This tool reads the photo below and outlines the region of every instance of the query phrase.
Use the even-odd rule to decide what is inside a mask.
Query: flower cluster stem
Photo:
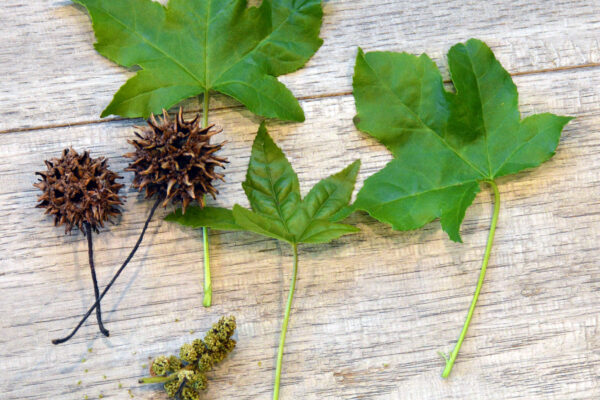
[[[65,342],[72,338],[92,313],[96,309],[100,306],[101,301],[105,295],[110,289],[116,280],[132,258],[139,247],[150,222],[156,210],[164,199],[164,196],[158,196],[146,220],[140,235],[134,247],[124,262],[92,306],[90,308],[82,318],[78,324],[69,335],[63,338],[51,340],[53,344],[60,344]]]
[[[298,254],[297,243],[292,244],[293,252],[293,267],[292,276],[283,322],[280,337],[277,359],[274,388],[273,395],[273,400],[278,400],[279,398],[280,381],[281,375],[285,341],[291,310],[295,290],[298,266]]]
[[[146,384],[165,383],[173,380],[177,378],[177,371],[165,376],[156,376],[141,378],[137,382],[141,384]],[[190,364],[180,369],[183,370],[193,370],[193,365]]]
[[[95,300],[98,301],[100,294],[95,270],[93,250],[93,243],[92,236],[93,232],[90,223],[86,222],[84,224],[88,247],[88,257],[91,273],[94,289],[95,296]],[[102,334],[108,337],[110,332],[104,327],[102,320],[101,310],[100,303],[96,308],[96,313],[98,325],[100,330]]]
[[[447,378],[450,374],[462,344],[466,336],[467,331],[471,321],[477,301],[484,281],[486,271],[490,256],[494,238],[500,209],[500,194],[496,183],[492,180],[486,182],[492,187],[494,194],[494,209],[483,260],[481,269],[475,292],[468,312],[467,317],[460,334],[457,342],[449,357],[442,355],[446,362],[445,367],[442,373],[442,378]]]
[[[207,227],[202,227],[204,259],[204,290],[203,307],[210,307],[212,303],[212,287],[210,265],[209,235]],[[210,99],[208,90],[206,90],[203,96],[203,118],[202,127],[205,128],[208,126],[208,121],[209,105]]]
[[[167,376],[162,376],[148,377],[142,378],[138,380],[138,383],[143,384],[148,384],[165,383],[170,381],[176,378],[178,374],[174,373]]]

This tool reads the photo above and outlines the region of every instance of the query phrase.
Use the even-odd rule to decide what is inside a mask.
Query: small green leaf
[[[294,238],[284,227],[282,221],[271,218],[244,208],[236,204],[233,208],[233,214],[237,222],[244,230],[292,243],[294,242]]]
[[[303,243],[325,243],[338,238],[344,235],[359,232],[359,229],[350,225],[337,223],[326,220],[312,220],[304,230],[302,236],[298,237],[298,242]]]
[[[236,223],[232,211],[226,208],[214,207],[207,207],[189,206],[187,209],[185,214],[182,214],[181,208],[164,217],[166,221],[175,222],[185,226],[196,228],[200,228],[206,226],[214,229],[227,230],[243,230],[243,228]]]
[[[303,201],[301,198],[298,178],[286,157],[269,135],[263,123],[259,129],[253,145],[245,181],[242,185],[251,205],[251,211],[236,204],[232,211],[208,207],[204,209],[190,206],[184,216],[179,211],[167,217],[170,221],[193,227],[208,226],[215,229],[242,229],[295,244],[302,243],[320,243],[327,242],[346,234],[357,232],[358,228],[348,225],[332,222],[333,215],[342,209],[348,207],[360,165],[359,161],[354,162],[343,170],[317,183]]]
[[[317,183],[302,201],[297,175],[281,150],[270,137],[263,122],[259,128],[253,146],[245,181],[242,185],[251,205],[251,210],[235,204],[231,213],[225,213],[230,224],[233,216],[233,225],[255,233],[291,243],[294,259],[291,285],[288,297],[278,353],[273,397],[278,398],[285,338],[295,289],[298,266],[298,243],[325,243],[344,235],[359,231],[353,226],[330,221],[334,214],[347,207],[351,197],[360,165],[358,160],[343,170]],[[208,224],[217,218],[205,218],[198,220],[187,215],[178,214],[173,220],[185,225],[196,224]],[[218,209],[213,209],[207,214],[216,213]],[[215,228],[216,224],[210,225]]]
[[[242,185],[254,212],[281,221],[286,232],[290,233],[289,220],[293,215],[301,201],[298,178],[285,156],[269,136],[263,122],[260,126],[253,145],[245,181]]]
[[[322,18],[321,0],[262,0],[260,7],[247,7],[247,0],[170,0],[166,7],[152,0],[72,0],[86,7],[91,17],[97,40],[95,46],[99,53],[125,67],[137,66],[141,68],[116,94],[101,116],[113,114],[129,117],[147,117],[192,96],[215,91],[232,96],[258,115],[303,122],[304,114],[293,94],[274,77],[300,69],[322,44],[319,34]]]
[[[485,43],[471,38],[467,43],[454,45],[448,54],[449,66],[456,93],[446,92],[438,69],[427,55],[415,56],[404,53],[377,52],[364,54],[360,49],[357,56],[353,85],[357,111],[356,126],[379,140],[391,150],[395,158],[384,168],[366,180],[353,207],[364,210],[374,217],[398,230],[416,229],[437,218],[452,240],[460,241],[460,227],[466,211],[479,191],[479,183],[536,166],[547,160],[554,154],[562,129],[571,118],[545,114],[534,115],[521,121],[516,86]]]
[[[309,218],[325,219],[329,219],[344,207],[350,202],[355,183],[360,167],[360,160],[357,160],[340,172],[322,180],[314,186],[303,200],[303,205],[308,214]]]
[[[355,205],[354,204],[350,204],[350,205],[344,207],[332,216],[331,216],[330,220],[334,222],[338,222],[345,219],[346,218],[356,211]]]

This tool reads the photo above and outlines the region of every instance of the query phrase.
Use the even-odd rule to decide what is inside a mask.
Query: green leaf
[[[243,228],[236,223],[232,211],[226,208],[214,207],[210,207],[188,206],[185,215],[180,208],[165,217],[165,221],[176,222],[182,225],[194,228],[200,228],[206,226],[214,229],[227,230],[243,230]]]
[[[378,139],[391,150],[395,158],[384,168],[366,180],[352,208],[364,210],[374,217],[398,230],[416,229],[439,217],[443,227],[453,241],[460,241],[460,227],[466,211],[479,191],[479,183],[537,166],[554,155],[563,128],[572,118],[548,114],[539,114],[520,120],[517,90],[508,72],[504,70],[486,44],[471,38],[467,43],[454,45],[448,55],[449,66],[456,93],[447,92],[444,88],[440,72],[427,55],[416,56],[403,53],[377,52],[364,54],[359,48],[356,62],[353,83],[357,112],[355,123],[357,128]]]
[[[259,213],[253,212],[236,204],[233,209],[233,214],[236,220],[236,223],[243,227],[244,230],[292,243],[294,242],[294,237],[283,225],[281,220],[274,219]]]
[[[302,201],[297,176],[286,157],[269,135],[263,123],[259,129],[253,145],[245,181],[242,185],[251,205],[251,211],[236,204],[232,211],[215,208],[200,209],[189,207],[189,211],[183,216],[180,211],[170,215],[167,219],[184,225],[198,227],[207,225],[215,229],[242,229],[295,244],[300,243],[321,243],[330,241],[346,234],[359,231],[353,226],[333,222],[332,216],[349,204],[360,165],[360,161],[355,161],[343,170],[317,183]]]
[[[518,146],[514,146],[504,161],[498,165],[494,176],[497,177],[516,173],[524,169],[532,168],[537,166],[551,158],[554,154],[560,138],[563,127],[574,118],[558,116],[548,113],[544,113],[531,116],[524,119],[521,124],[520,131],[520,135],[524,139],[520,141]]]
[[[247,0],[170,0],[166,7],[152,0],[72,0],[86,7],[91,17],[97,40],[95,47],[102,55],[125,67],[139,66],[141,70],[118,91],[101,116],[113,114],[129,117],[147,117],[192,96],[215,91],[235,98],[258,115],[296,121],[304,121],[304,114],[293,94],[274,77],[300,69],[322,44],[319,34],[322,18],[321,0],[263,0],[259,7],[247,7]]]
[[[301,202],[301,198],[298,179],[296,174],[283,153],[276,145],[270,137],[263,122],[260,126],[253,145],[245,181],[242,185],[252,208],[255,212],[280,221],[287,233],[292,233],[288,223]]]
[[[376,52],[365,54],[359,49],[356,61],[353,82],[354,94],[358,113],[354,119],[357,128],[370,134],[384,144],[393,152],[403,144],[403,135],[412,133],[426,135],[432,130],[436,132],[443,131],[449,113],[441,76],[433,61],[425,54],[418,57],[404,53]]]
[[[326,220],[312,220],[309,224],[303,231],[303,235],[299,237],[297,241],[301,243],[325,243],[338,238],[344,235],[359,232],[359,229],[350,225],[337,223]]]
[[[350,201],[360,166],[360,160],[357,160],[340,172],[322,180],[314,186],[303,200],[303,206],[310,218],[329,219],[335,214],[343,208],[347,206]]]

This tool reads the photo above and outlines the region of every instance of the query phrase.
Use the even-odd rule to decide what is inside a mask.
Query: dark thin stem
[[[91,273],[94,289],[95,296],[95,300],[98,301],[100,295],[97,280],[94,263],[93,248],[92,233],[92,229],[90,223],[84,223],[85,229],[85,233],[87,238],[88,250],[88,256]],[[108,337],[110,332],[104,327],[102,320],[101,309],[99,302],[96,311],[97,321],[102,334]]]
[[[94,304],[86,313],[78,324],[70,334],[64,338],[51,340],[53,344],[60,344],[65,342],[72,338],[79,329],[95,309],[99,306],[100,302],[132,258],[140,245],[149,224],[154,214],[160,203],[164,200],[164,196],[159,196],[156,200],[144,225],[140,235],[134,247],[125,261],[113,277]]]
[[[177,399],[180,399],[184,388],[187,381],[187,378],[183,378],[181,383],[174,397]]]

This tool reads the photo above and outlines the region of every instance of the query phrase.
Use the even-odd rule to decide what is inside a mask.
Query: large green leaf
[[[259,7],[247,7],[246,0],[170,0],[166,7],[151,0],[72,0],[86,7],[90,14],[97,39],[96,48],[102,55],[119,64],[128,67],[138,66],[142,69],[118,91],[101,116],[113,114],[129,117],[146,117],[189,97],[212,91],[221,92],[238,100],[254,113],[267,117],[277,117],[285,120],[304,121],[304,114],[297,101],[289,90],[274,77],[300,69],[322,44],[319,34],[322,18],[321,0],[263,0]]]
[[[536,166],[549,159],[554,153],[563,128],[572,118],[541,113],[521,120],[518,108],[518,94],[510,75],[502,67],[486,44],[478,40],[472,39],[456,45],[448,53],[449,66],[456,93],[446,92],[438,69],[427,55],[415,56],[404,53],[374,52],[365,54],[359,49],[356,61],[353,85],[357,111],[355,122],[357,128],[377,138],[391,150],[395,158],[384,168],[366,180],[352,208],[366,210],[374,217],[393,226],[396,230],[408,230],[418,228],[436,218],[440,218],[442,226],[452,240],[460,241],[459,229],[466,211],[479,191],[479,183]]]
[[[179,210],[169,215],[166,219],[188,226],[196,227],[207,226],[215,229],[236,230],[245,230],[292,243],[318,243],[327,242],[346,234],[359,231],[355,227],[333,221],[331,217],[349,204],[360,165],[360,161],[356,161],[343,170],[317,183],[302,201],[297,176],[283,153],[270,137],[263,123],[259,129],[253,145],[245,181],[243,187],[251,205],[252,211],[235,204],[232,211],[219,208],[210,208],[188,207],[188,211],[184,214]]]

